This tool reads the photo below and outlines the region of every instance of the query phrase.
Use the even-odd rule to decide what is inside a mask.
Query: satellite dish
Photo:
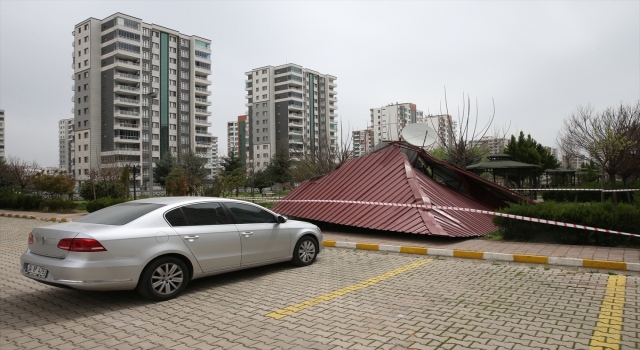
[[[401,133],[401,135],[404,141],[414,146],[419,147],[427,147],[433,145],[437,140],[437,134],[435,130],[431,127],[425,124],[416,123],[414,124],[409,124],[404,127]]]

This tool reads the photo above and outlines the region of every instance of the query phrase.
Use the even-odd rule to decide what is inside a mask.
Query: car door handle
[[[192,241],[198,239],[199,237],[198,235],[194,235],[192,236],[184,236],[184,239]]]
[[[248,237],[252,235],[254,233],[252,232],[242,232],[242,236],[243,235],[246,237]]]

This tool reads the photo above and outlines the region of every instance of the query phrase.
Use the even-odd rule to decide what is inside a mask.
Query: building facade
[[[0,159],[4,159],[5,157],[5,111],[1,109],[0,110]]]
[[[492,136],[485,136],[480,139],[471,141],[475,147],[483,148],[488,150],[490,155],[499,154],[503,154],[509,140],[505,138],[499,138]]]
[[[235,121],[227,122],[227,144],[228,154],[223,156],[227,156],[230,152],[236,157],[242,158],[243,162],[246,162],[249,156],[249,148],[248,139],[249,127],[247,115],[240,115]]]
[[[411,103],[394,103],[383,107],[370,109],[370,119],[373,130],[374,144],[378,144],[382,141],[398,141],[401,137],[402,130],[407,124],[424,122],[424,117],[423,112],[417,109],[415,104]]]
[[[212,176],[216,176],[218,175],[219,161],[218,136],[212,136],[211,149],[211,174]]]
[[[455,135],[457,131],[457,122],[449,115],[429,115],[424,117],[424,123],[434,129],[437,133],[437,147],[451,147],[454,140]]]
[[[208,160],[206,165],[210,168],[211,134],[207,131],[211,124],[208,118],[211,114],[207,109],[212,103],[208,100],[211,69],[210,40],[200,37],[182,34],[178,31],[154,24],[145,23],[140,19],[119,12],[102,20],[90,18],[76,25],[73,32],[73,81],[75,164],[74,175],[78,181],[87,181],[91,170],[98,167],[133,165],[142,166],[142,186],[147,187],[150,166],[168,151],[179,159],[187,152],[192,151]]]
[[[372,150],[375,144],[374,141],[374,134],[373,127],[370,127],[364,130],[352,131],[353,155],[355,157],[359,157],[367,153]]]
[[[325,149],[334,151],[337,147],[338,128],[337,119],[337,85],[335,76],[320,73],[293,63],[277,66],[267,66],[254,69],[245,73],[246,106],[249,126],[248,131],[249,160],[253,161],[256,170],[267,166],[271,157],[278,152],[287,152],[293,159],[307,153],[313,153]]]
[[[59,146],[59,170],[71,174],[73,173],[75,162],[75,154],[74,131],[74,118],[60,120],[58,124]]]

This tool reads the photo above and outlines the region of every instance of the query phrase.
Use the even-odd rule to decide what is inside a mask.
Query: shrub
[[[127,199],[121,198],[112,198],[104,197],[106,198],[101,198],[96,200],[87,202],[86,206],[86,210],[90,213],[104,208],[110,206],[128,201]]]
[[[609,229],[629,233],[640,234],[640,207],[624,204],[614,205],[610,202],[600,203],[595,202],[587,203],[559,203],[551,201],[532,205],[514,205],[499,211],[504,213],[576,224],[605,229]],[[549,242],[554,243],[582,245],[615,246],[640,246],[640,238],[585,230],[499,217],[494,217],[493,222],[499,227],[504,240]]]
[[[103,182],[95,182],[95,191],[96,199],[104,198],[108,197],[113,198],[123,197],[125,191],[120,183],[112,183],[107,185]],[[86,180],[86,182],[82,184],[79,190],[79,194],[84,200],[89,201],[94,200],[93,188],[90,182]]]
[[[40,204],[43,200],[43,198],[39,196],[28,195],[24,194],[15,194],[5,193],[0,196],[0,208],[4,209],[23,210],[37,210],[40,208]]]
[[[41,202],[41,209],[49,211],[60,212],[69,212],[74,211],[76,207],[76,203],[71,200],[56,199],[52,199]]]
[[[597,191],[546,191],[542,190],[542,197],[544,201],[569,202],[577,202],[581,203],[596,202],[600,202],[601,198],[601,192]],[[628,203],[628,196],[623,192],[618,192],[617,195],[618,202],[623,203]],[[612,192],[605,192],[605,200],[612,200]]]

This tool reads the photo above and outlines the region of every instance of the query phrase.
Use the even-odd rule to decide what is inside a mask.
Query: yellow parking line
[[[431,262],[434,259],[424,259],[402,267],[393,270],[378,276],[371,278],[359,283],[336,290],[331,292],[275,311],[265,315],[266,316],[276,319],[280,319],[297,312],[324,302],[360,289],[362,289],[392,277]]]
[[[626,276],[621,276],[611,275],[608,279],[605,295],[600,309],[599,320],[595,328],[590,344],[590,349],[620,349],[620,343],[621,337],[620,332],[622,324],[622,317],[625,298]]]

